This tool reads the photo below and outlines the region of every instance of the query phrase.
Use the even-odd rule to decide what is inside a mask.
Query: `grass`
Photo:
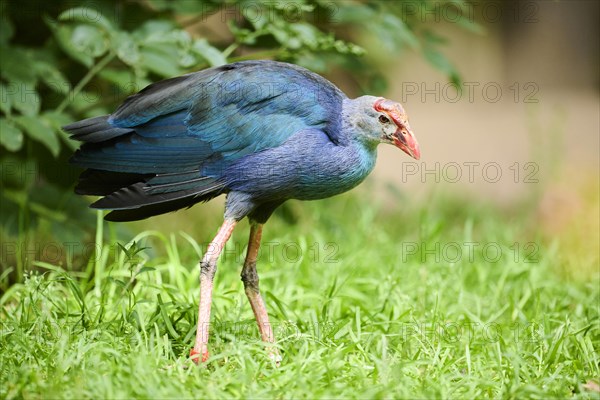
[[[114,236],[79,273],[39,261],[24,283],[11,286],[0,299],[0,398],[482,398],[599,398],[598,392],[588,388],[600,375],[599,281],[596,273],[576,281],[563,273],[568,251],[560,241],[545,237],[527,212],[512,215],[482,204],[443,197],[431,200],[427,207],[401,198],[402,209],[389,213],[381,207],[365,205],[365,199],[346,195],[315,203],[293,203],[267,225],[258,267],[262,288],[283,356],[282,366],[274,368],[263,349],[239,277],[248,226],[236,232],[217,270],[210,344],[211,361],[196,368],[187,357],[194,338],[199,291],[197,262],[218,223],[196,228],[199,234],[142,232],[120,250]],[[582,266],[583,270],[597,271],[597,266]]]

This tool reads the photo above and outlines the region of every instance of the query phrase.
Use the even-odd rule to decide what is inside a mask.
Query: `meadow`
[[[362,194],[352,193],[317,202],[291,202],[267,223],[258,265],[261,285],[283,358],[280,368],[273,365],[261,343],[239,276],[248,230],[246,222],[236,231],[219,264],[215,285],[209,361],[198,367],[187,358],[194,339],[199,291],[197,262],[219,223],[219,212],[205,213],[189,230],[161,229],[161,216],[155,230],[146,230],[125,240],[113,228],[99,222],[96,234],[97,248],[86,264],[61,266],[39,261],[23,282],[10,286],[0,299],[0,398],[72,398],[599,398],[594,386],[600,373],[598,349],[600,340],[597,260],[573,255],[568,238],[545,236],[528,204],[508,210],[485,202],[435,194],[426,203],[400,195],[393,210]]]

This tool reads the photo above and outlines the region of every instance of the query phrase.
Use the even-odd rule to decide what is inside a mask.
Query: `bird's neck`
[[[366,150],[375,154],[378,145],[380,141],[368,135],[365,135],[365,131],[368,129],[368,125],[364,118],[364,106],[354,99],[344,99],[342,106],[342,128],[349,141],[349,144],[358,145]]]

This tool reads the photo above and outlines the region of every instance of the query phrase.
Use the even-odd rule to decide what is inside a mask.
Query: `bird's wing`
[[[85,142],[71,159],[73,164],[92,170],[80,180],[77,189],[80,194],[105,195],[94,207],[126,210],[112,217],[126,220],[141,218],[169,211],[211,198],[228,190],[219,171],[224,172],[229,164],[245,155],[280,146],[296,133],[310,128],[322,131],[336,144],[344,144],[347,140],[340,132],[342,101],[346,96],[327,80],[305,69],[288,64],[266,61],[248,61],[223,66],[155,83],[127,99],[112,115],[88,119],[63,127],[73,138]],[[204,165],[210,165],[210,172],[203,170]],[[132,215],[131,209],[138,210]]]
[[[197,139],[199,162],[208,156],[226,159],[236,159],[244,155],[280,145],[298,131],[309,128],[316,128],[324,131],[335,144],[344,142],[339,125],[341,120],[341,103],[345,95],[327,80],[305,69],[288,64],[266,61],[250,61],[236,63],[156,83],[128,99],[109,119],[109,124],[122,129],[133,129],[141,136],[152,139],[174,137],[184,139],[189,146],[189,139]],[[173,122],[173,115],[180,119],[180,126]]]

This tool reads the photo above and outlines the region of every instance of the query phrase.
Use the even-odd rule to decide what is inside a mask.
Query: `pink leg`
[[[199,305],[198,321],[195,345],[191,351],[190,356],[196,364],[199,362],[199,355],[201,355],[201,361],[206,362],[209,356],[207,345],[209,334],[210,313],[211,307],[213,284],[217,261],[237,222],[232,219],[226,219],[220,228],[216,236],[209,245],[206,253],[200,263],[201,272],[200,277],[200,281],[201,295]]]
[[[262,224],[252,222],[247,253],[241,275],[245,290],[247,296],[256,319],[261,337],[263,342],[270,344],[274,343],[275,339],[263,298],[261,297],[259,289],[259,280],[256,268],[256,264],[262,233]],[[276,347],[269,346],[269,356],[279,365],[281,358]]]

